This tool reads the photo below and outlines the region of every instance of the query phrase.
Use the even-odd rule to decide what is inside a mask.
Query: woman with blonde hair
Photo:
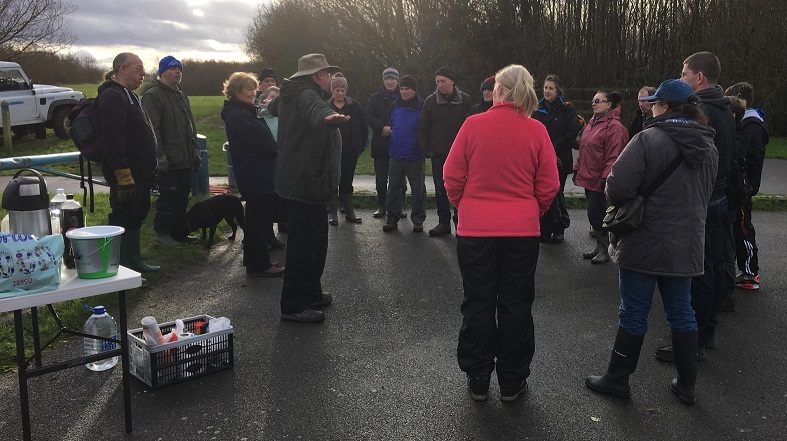
[[[284,267],[271,262],[267,249],[267,244],[272,238],[272,209],[276,195],[273,182],[277,153],[277,144],[268,126],[256,116],[257,108],[254,102],[258,83],[254,75],[243,72],[237,72],[232,74],[224,84],[224,94],[227,98],[220,116],[224,119],[235,175],[240,192],[246,202],[243,250],[243,263],[246,267],[246,275],[252,277],[281,277],[284,273]]]
[[[491,373],[497,371],[501,402],[514,402],[527,390],[527,379],[535,349],[532,305],[535,295],[534,277],[539,252],[540,218],[550,205],[560,187],[555,152],[544,125],[530,117],[538,104],[532,76],[522,65],[511,65],[496,73],[492,107],[487,112],[468,117],[455,139],[444,167],[444,178],[449,200],[458,208],[457,255],[464,288],[464,299],[462,305],[463,323],[460,331],[457,351],[459,368],[466,373],[468,387],[472,400],[483,401],[487,399]]]

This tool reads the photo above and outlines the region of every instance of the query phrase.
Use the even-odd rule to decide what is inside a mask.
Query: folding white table
[[[132,431],[127,325],[126,299],[125,290],[141,287],[141,274],[121,266],[116,276],[100,279],[78,279],[76,270],[62,269],[61,282],[57,290],[0,299],[0,312],[13,311],[15,329],[20,399],[24,441],[31,441],[31,431],[29,410],[28,379],[34,377],[74,367],[82,367],[89,362],[120,356],[122,363],[122,379],[126,434]],[[113,292],[117,292],[119,296],[119,312],[118,323],[119,341],[98,337],[98,338],[121,344],[116,349],[89,356],[85,356],[66,361],[43,366],[41,360],[41,347],[38,325],[38,307],[46,305],[59,323],[59,319],[51,305],[58,302],[94,296]],[[22,324],[22,309],[31,308],[32,327],[35,367],[29,367],[25,355],[24,332]],[[61,325],[60,333],[97,338],[97,337],[69,330]],[[44,348],[54,340],[54,338],[42,347]]]

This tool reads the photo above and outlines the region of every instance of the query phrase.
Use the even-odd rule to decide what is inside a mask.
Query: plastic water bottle
[[[110,315],[106,313],[104,306],[98,306],[91,308],[86,304],[87,309],[92,309],[93,313],[84,324],[84,333],[108,338],[117,339],[117,325],[114,319]],[[84,337],[84,355],[87,356],[107,351],[116,349],[116,343]],[[116,365],[118,361],[118,357],[116,356],[111,358],[87,363],[84,365],[89,369],[96,372],[103,371],[110,369]]]
[[[63,262],[67,268],[71,269],[75,268],[75,262],[71,248],[70,239],[66,237],[66,232],[72,229],[84,227],[85,223],[83,210],[80,204],[75,200],[73,194],[67,194],[67,200],[60,206],[60,229],[63,236],[65,247]]]
[[[50,213],[52,228],[52,233],[56,234],[60,233],[60,218],[61,206],[66,202],[67,198],[62,188],[58,188],[56,194],[50,201]]]

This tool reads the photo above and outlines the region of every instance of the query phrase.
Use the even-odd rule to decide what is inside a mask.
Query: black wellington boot
[[[672,337],[673,345],[674,361],[677,372],[677,377],[671,381],[670,389],[679,396],[681,403],[688,405],[694,405],[696,401],[695,386],[697,374],[697,364],[698,336],[697,331],[677,333],[673,331]]]
[[[587,387],[594,391],[620,398],[628,399],[630,396],[629,375],[633,373],[636,369],[642,345],[644,340],[644,336],[637,336],[630,334],[619,328],[617,334],[610,360],[607,373],[600,376],[590,376],[586,378],[585,383]]]
[[[597,232],[598,247],[598,251],[596,255],[591,259],[591,264],[599,264],[608,262],[610,258],[608,251],[609,243],[609,234],[605,231]]]
[[[348,222],[355,223],[362,223],[362,219],[356,215],[354,209],[353,196],[352,192],[348,194],[341,194],[341,200],[345,209],[345,218]]]
[[[601,247],[600,241],[598,237],[601,233],[602,232],[598,231],[596,233],[596,246],[592,251],[586,252],[582,254],[583,259],[589,260],[592,259],[598,254]]]
[[[142,258],[140,250],[140,229],[127,229],[121,237],[121,246],[120,265],[124,266],[133,270],[141,273],[156,272],[160,270],[160,266],[147,265]]]
[[[378,204],[378,208],[373,214],[373,218],[381,218],[386,217],[385,203],[386,201],[386,194],[387,190],[380,191],[378,188],[377,195]]]

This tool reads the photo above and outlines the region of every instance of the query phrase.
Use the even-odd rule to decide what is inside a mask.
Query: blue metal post
[[[209,184],[209,168],[208,161],[207,140],[204,135],[198,134],[197,139],[200,149],[201,164],[198,170],[192,174],[192,184],[191,189],[192,195],[206,195],[210,193]]]

